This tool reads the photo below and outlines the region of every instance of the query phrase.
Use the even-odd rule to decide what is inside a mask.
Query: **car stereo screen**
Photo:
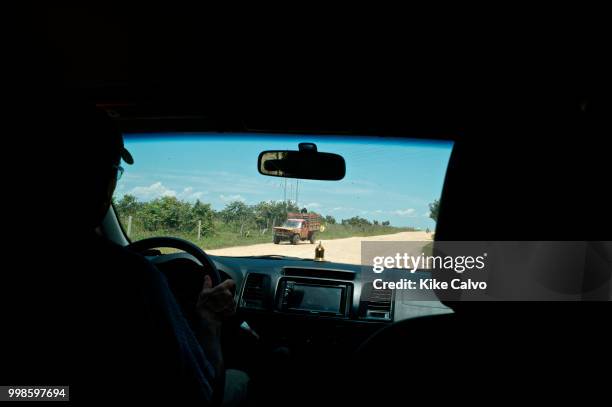
[[[303,285],[296,284],[293,288],[289,301],[289,308],[299,310],[323,312],[340,313],[341,309],[342,287],[334,287]]]

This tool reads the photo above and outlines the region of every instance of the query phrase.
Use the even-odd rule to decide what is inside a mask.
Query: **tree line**
[[[263,201],[253,205],[249,205],[241,201],[231,201],[221,210],[214,210],[210,204],[197,200],[193,203],[170,196],[161,197],[147,202],[141,202],[133,195],[127,194],[118,200],[114,200],[114,206],[123,222],[131,216],[134,223],[143,230],[151,232],[160,231],[174,231],[191,232],[195,231],[201,221],[201,234],[205,236],[214,234],[220,223],[224,224],[242,235],[251,230],[257,230],[264,232],[285,222],[289,212],[307,212],[306,208],[300,208],[292,202]],[[390,221],[371,221],[358,216],[347,219],[342,219],[339,223],[346,226],[362,227],[377,225],[390,226]],[[338,223],[334,217],[330,215],[324,216],[320,215],[325,224],[332,225]]]

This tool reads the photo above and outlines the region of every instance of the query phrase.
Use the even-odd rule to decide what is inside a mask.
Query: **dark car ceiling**
[[[442,32],[443,21],[424,30],[413,26],[420,18],[390,14],[351,19],[345,14],[291,14],[286,18],[245,16],[223,20],[211,11],[148,7],[139,10],[91,9],[51,9],[48,19],[52,79],[62,78],[62,85],[76,89],[87,98],[114,111],[126,131],[160,130],[289,131],[394,134],[445,138],[459,136],[471,127],[578,114],[593,103],[593,77],[582,39],[574,35],[521,40],[513,31],[487,44],[490,32],[481,31],[472,36],[458,36],[453,26]]]

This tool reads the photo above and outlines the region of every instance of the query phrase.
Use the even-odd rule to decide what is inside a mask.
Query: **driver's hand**
[[[213,288],[211,278],[206,274],[203,288],[198,298],[197,305],[197,311],[200,316],[209,323],[215,326],[219,326],[224,318],[235,314],[236,304],[234,298],[235,282],[230,279],[226,280]]]

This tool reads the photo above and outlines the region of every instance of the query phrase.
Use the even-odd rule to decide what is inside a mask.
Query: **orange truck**
[[[274,227],[273,242],[274,244],[278,244],[284,240],[288,240],[291,244],[295,245],[299,244],[300,241],[309,240],[311,244],[315,243],[315,233],[321,230],[321,219],[319,215],[314,213],[287,213],[287,219],[282,226]]]

